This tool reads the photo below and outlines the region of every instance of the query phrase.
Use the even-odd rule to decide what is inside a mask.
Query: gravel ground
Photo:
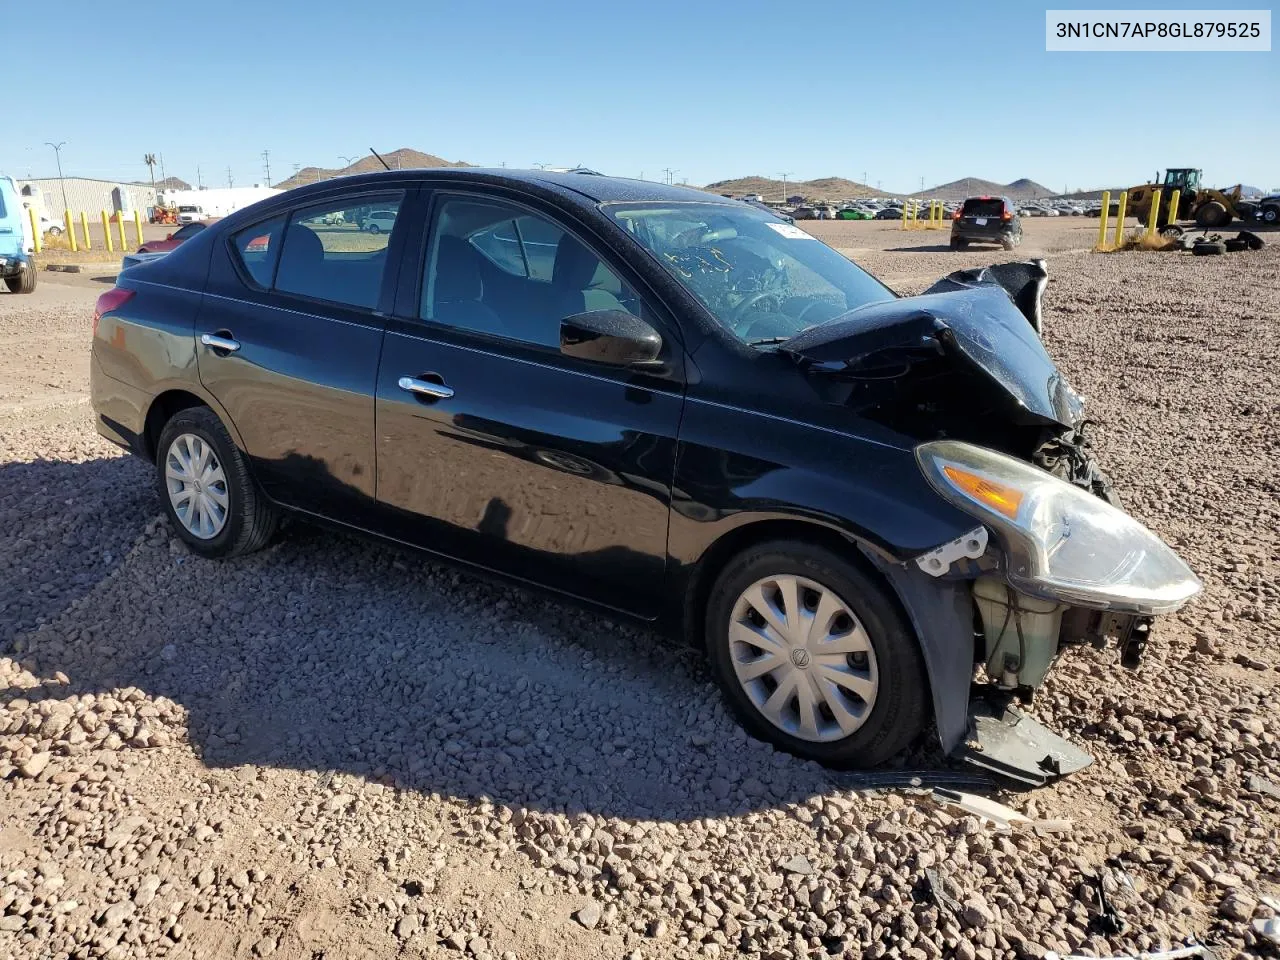
[[[1101,457],[1133,511],[1179,549],[1206,582],[1205,596],[1163,623],[1141,672],[1124,671],[1114,650],[1071,650],[1031,709],[1096,756],[1092,767],[1049,788],[999,798],[1034,818],[1072,818],[1070,831],[1002,833],[919,792],[849,791],[823,770],[748,739],[727,716],[698,657],[629,627],[383,547],[294,524],[271,549],[234,563],[205,562],[187,553],[162,520],[146,467],[95,437],[86,398],[88,319],[101,284],[43,279],[35,296],[0,298],[0,474],[0,957],[37,957],[626,957],[1041,957],[1046,949],[1107,954],[1196,938],[1223,946],[1222,956],[1260,955],[1250,920],[1272,915],[1262,898],[1280,896],[1280,779],[1278,539],[1280,247],[1215,259],[1163,254],[1089,255],[1090,221],[1030,221],[1023,251],[1051,257],[1046,339],[1052,353],[1091,405]],[[811,228],[907,293],[958,266],[1000,260],[1000,251],[947,254],[934,238],[872,223],[818,223]],[[1124,931],[1097,927],[1092,876],[1101,876]],[[937,762],[927,744],[905,763]]]

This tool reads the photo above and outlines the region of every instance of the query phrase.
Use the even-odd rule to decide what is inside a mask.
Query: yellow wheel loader
[[[1157,225],[1162,228],[1168,224],[1192,219],[1200,229],[1218,229],[1226,227],[1234,219],[1246,219],[1241,203],[1241,185],[1236,185],[1229,193],[1200,185],[1202,170],[1190,168],[1169,168],[1161,182],[1158,173],[1155,181],[1127,189],[1127,215],[1137,218],[1141,224],[1148,222],[1154,190],[1161,189],[1160,208],[1157,214]],[[1174,190],[1180,190],[1178,211],[1170,211],[1169,206]]]

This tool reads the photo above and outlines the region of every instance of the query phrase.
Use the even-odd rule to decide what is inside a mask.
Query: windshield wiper
[[[747,345],[753,347],[757,346],[774,345],[782,343],[791,339],[791,336],[774,336],[776,337],[763,338],[747,341]]]

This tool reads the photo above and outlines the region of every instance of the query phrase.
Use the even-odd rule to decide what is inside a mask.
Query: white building
[[[20,194],[31,199],[38,212],[42,209],[55,221],[61,221],[68,205],[75,218],[83,211],[92,219],[99,215],[102,210],[112,213],[122,211],[129,217],[136,209],[145,217],[156,201],[156,191],[149,186],[86,178],[68,177],[14,180]]]

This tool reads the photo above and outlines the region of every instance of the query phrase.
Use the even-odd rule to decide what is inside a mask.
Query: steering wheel
[[[822,300],[813,299],[802,308],[796,318],[796,322],[801,325],[800,329],[804,328],[803,322],[805,318],[813,308],[822,304]]]
[[[735,308],[730,318],[730,325],[736,329],[745,315],[760,302],[767,300],[772,301],[774,312],[781,312],[780,299],[774,291],[764,290],[749,296]]]

